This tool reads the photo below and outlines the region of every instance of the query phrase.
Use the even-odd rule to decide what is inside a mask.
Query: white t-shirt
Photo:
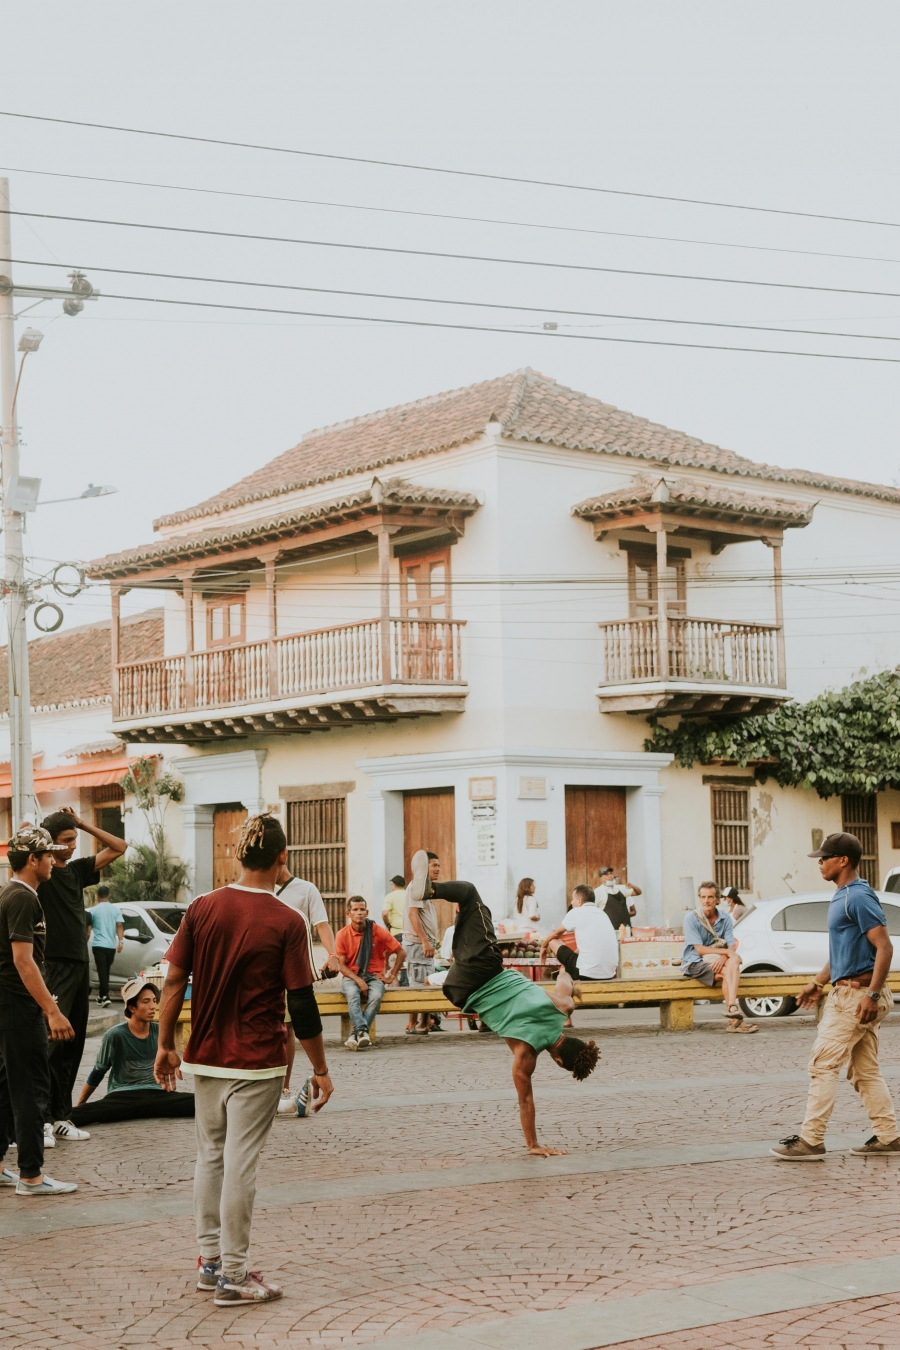
[[[528,894],[523,897],[521,916],[522,918],[534,923],[539,922],[540,916],[536,894]],[[517,911],[512,917],[516,918],[520,917]]]
[[[584,904],[569,911],[564,920],[565,930],[574,934],[578,945],[578,970],[584,977],[595,979],[610,979],[616,977],[618,964],[618,943],[614,929],[607,915],[595,905]]]
[[[313,933],[317,925],[323,922],[328,922],[328,915],[321,894],[315,885],[305,880],[294,877],[278,894],[278,898],[294,910],[304,915]]]
[[[452,947],[455,930],[455,925],[452,925],[446,929],[441,942],[440,951],[440,957],[444,960],[449,962],[452,957]]]

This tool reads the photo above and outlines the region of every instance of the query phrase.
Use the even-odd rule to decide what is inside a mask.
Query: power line
[[[632,239],[798,256],[872,262],[900,265],[900,259],[869,255],[856,255],[819,250],[795,249],[768,245],[758,245],[624,231],[602,230],[594,228],[426,211],[315,199],[301,199],[276,195],[135,180],[124,180],[119,178],[19,168],[8,168],[3,171],[117,185],[136,186],[169,191],[179,191],[203,195],[223,196],[237,199],[287,204],[294,204],[468,223],[484,224],[614,238]]]
[[[732,210],[895,228],[900,228],[900,224],[894,222],[711,200],[555,181],[428,165],[229,140],[178,133],[0,110],[0,116],[188,142],[349,163],[362,164],[435,174],[599,194],[620,196],[643,200],[662,201]]]
[[[272,242],[364,252],[465,261],[473,261],[559,270],[706,282],[710,283],[886,298],[900,298],[900,293],[841,287],[831,287],[792,283],[688,274],[492,256],[406,248],[391,246],[278,236],[141,222],[113,220],[39,212],[9,211],[4,208],[3,212],[27,219],[46,219],[75,223],[86,223],[106,226],[262,242]]]
[[[174,280],[330,295],[478,308],[618,320],[625,321],[723,328],[751,331],[895,342],[900,341],[898,336],[807,329],[767,325],[734,323],[563,309],[548,306],[524,305],[391,293],[384,293],[283,283],[260,282],[248,280],[97,266],[84,263],[79,266],[89,272],[115,275]],[[0,259],[0,263],[10,262],[18,266],[56,266],[70,271],[72,265],[20,259]]]
[[[450,323],[446,321],[336,314],[327,312],[291,310],[258,306],[241,306],[227,303],[129,295],[117,295],[106,291],[103,298],[133,302],[171,305],[241,312],[278,314],[296,317],[343,319],[377,325],[410,326],[459,331],[493,333],[564,340],[643,345],[713,351],[779,355],[881,363],[900,364],[900,358],[863,355],[755,348],[717,344],[689,343],[672,340],[551,331],[470,324]]]

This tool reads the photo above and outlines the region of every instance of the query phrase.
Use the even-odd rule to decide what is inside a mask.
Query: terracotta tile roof
[[[369,516],[379,509],[402,506],[429,508],[471,514],[479,505],[477,497],[469,493],[411,484],[399,479],[389,479],[381,483],[375,478],[372,485],[331,500],[306,507],[296,506],[289,511],[260,517],[229,526],[221,525],[198,533],[172,536],[98,559],[88,565],[87,572],[93,578],[111,577],[146,564],[161,565],[193,556],[200,557],[230,547],[278,539],[280,535],[293,536],[305,526]]]
[[[730,451],[618,409],[584,393],[574,391],[528,368],[488,381],[440,394],[306,433],[300,443],[230,487],[194,507],[159,518],[156,527],[175,525],[340,477],[406,461],[477,439],[491,420],[498,420],[509,439],[616,455],[666,465],[709,469],[729,475],[789,483],[900,503],[900,489],[755,462]]]
[[[111,696],[111,620],[106,620],[34,639],[29,642],[29,660],[32,709],[39,710],[110,701]],[[121,660],[136,661],[163,655],[163,609],[155,608],[139,615],[123,618],[121,625]],[[0,714],[8,713],[8,672],[5,645],[0,650]]]
[[[572,515],[591,520],[620,517],[632,507],[639,508],[662,502],[668,512],[732,517],[744,521],[769,525],[776,524],[782,528],[803,527],[811,522],[814,504],[748,493],[727,483],[719,484],[677,477],[641,474],[627,487],[583,501],[572,508]]]

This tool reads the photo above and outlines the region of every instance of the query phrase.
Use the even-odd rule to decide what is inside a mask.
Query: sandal
[[[746,1034],[754,1034],[758,1031],[758,1027],[754,1025],[747,1025],[742,1018],[739,1020],[732,1019],[726,1029],[727,1032],[732,1032]]]
[[[727,1018],[734,1020],[743,1020],[743,1015],[740,1011],[738,1004],[734,1003],[734,1004],[727,1006],[723,1014]]]

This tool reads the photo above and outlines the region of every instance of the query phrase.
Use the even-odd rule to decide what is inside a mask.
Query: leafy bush
[[[155,847],[145,844],[130,846],[127,854],[114,860],[105,871],[112,902],[118,905],[125,903],[152,904],[177,901],[181,892],[189,886],[190,879],[188,866],[164,852],[162,873],[160,869],[160,856]]]
[[[679,765],[722,763],[754,766],[761,782],[771,775],[780,785],[814,788],[822,799],[845,793],[871,793],[888,787],[900,789],[900,674],[895,669],[859,680],[840,690],[825,692],[804,704],[790,703],[767,715],[707,724],[683,720],[675,729],[656,724],[645,744],[646,751],[673,753]]]

